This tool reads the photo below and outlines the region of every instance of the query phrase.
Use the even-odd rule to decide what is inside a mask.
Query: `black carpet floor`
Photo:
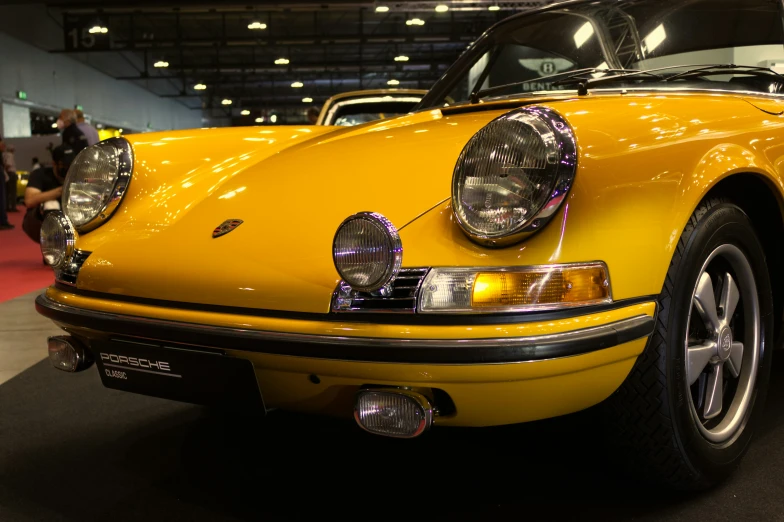
[[[437,429],[421,439],[408,442],[368,436],[350,422],[273,412],[263,424],[211,415],[202,408],[103,389],[95,369],[74,376],[53,370],[45,360],[0,387],[0,521],[95,520],[631,520],[784,520],[784,353],[777,356],[765,424],[737,473],[717,490],[695,495],[661,491],[624,477],[605,462],[591,412],[520,426],[489,429]]]

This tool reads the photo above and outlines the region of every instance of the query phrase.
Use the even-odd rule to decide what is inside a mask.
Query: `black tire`
[[[696,490],[709,488],[727,477],[738,464],[745,452],[762,416],[769,379],[773,345],[773,304],[768,271],[762,246],[747,215],[738,207],[721,198],[703,201],[693,214],[683,232],[672,259],[657,306],[656,328],[645,350],[622,386],[604,405],[610,440],[626,468],[642,478],[682,490]],[[691,308],[692,294],[704,263],[715,249],[724,243],[738,247],[746,257],[754,274],[759,302],[761,352],[755,386],[740,429],[734,437],[721,444],[710,443],[701,432],[694,419],[691,390],[686,378],[685,351],[687,323]]]

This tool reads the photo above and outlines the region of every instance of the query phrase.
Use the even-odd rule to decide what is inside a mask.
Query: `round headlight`
[[[336,233],[333,244],[333,259],[338,273],[355,291],[370,292],[379,290],[392,281],[399,271],[402,263],[402,246],[397,230],[392,223],[380,214],[364,212],[350,217],[341,224]]]
[[[74,253],[76,237],[76,233],[68,218],[58,211],[48,212],[42,224],[40,234],[40,243],[43,257],[47,264],[55,268],[58,268],[68,263],[72,258]]]
[[[131,177],[133,166],[132,148],[124,138],[111,138],[83,150],[77,157],[69,169],[63,190],[63,206],[65,214],[79,231],[84,232],[94,229],[111,217],[124,195]]]
[[[519,241],[542,228],[554,215],[570,189],[576,173],[576,146],[573,134],[565,120],[552,110],[541,107],[528,107],[507,114],[491,122],[472,137],[462,152],[455,168],[452,186],[452,202],[455,215],[461,227],[471,239],[488,246],[505,246]]]

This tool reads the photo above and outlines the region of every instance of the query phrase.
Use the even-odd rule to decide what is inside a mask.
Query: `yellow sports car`
[[[782,2],[770,0],[590,0],[551,5],[507,18],[478,39],[431,89],[411,115],[351,127],[299,126],[241,128],[143,134],[103,141],[79,154],[64,185],[64,212],[48,214],[42,229],[42,253],[56,271],[56,283],[37,299],[37,308],[69,333],[49,340],[52,364],[65,371],[82,371],[94,361],[107,387],[197,403],[224,404],[261,412],[276,408],[352,417],[368,432],[394,437],[417,437],[433,426],[489,426],[526,422],[575,412],[601,403],[609,440],[637,472],[679,488],[706,488],[728,475],[743,455],[762,418],[773,350],[783,330],[784,277],[775,267],[784,264],[784,99]]]
[[[318,125],[347,126],[353,126],[386,118],[403,115],[411,111],[421,100],[428,91],[408,89],[384,89],[380,90],[369,90],[348,92],[336,95],[327,100],[323,106],[316,123]]]
[[[24,195],[29,179],[29,172],[25,171],[17,171],[17,180],[16,195],[17,201],[24,201]]]

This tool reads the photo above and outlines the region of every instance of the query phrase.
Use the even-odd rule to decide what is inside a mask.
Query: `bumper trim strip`
[[[646,314],[604,325],[547,335],[511,338],[451,339],[398,339],[315,335],[221,327],[155,319],[82,309],[56,302],[42,294],[36,300],[36,308],[39,313],[67,327],[87,328],[110,337],[121,336],[172,343],[273,354],[325,359],[376,362],[434,364],[482,364],[524,362],[575,356],[609,348],[649,336],[654,332],[654,319]]]

